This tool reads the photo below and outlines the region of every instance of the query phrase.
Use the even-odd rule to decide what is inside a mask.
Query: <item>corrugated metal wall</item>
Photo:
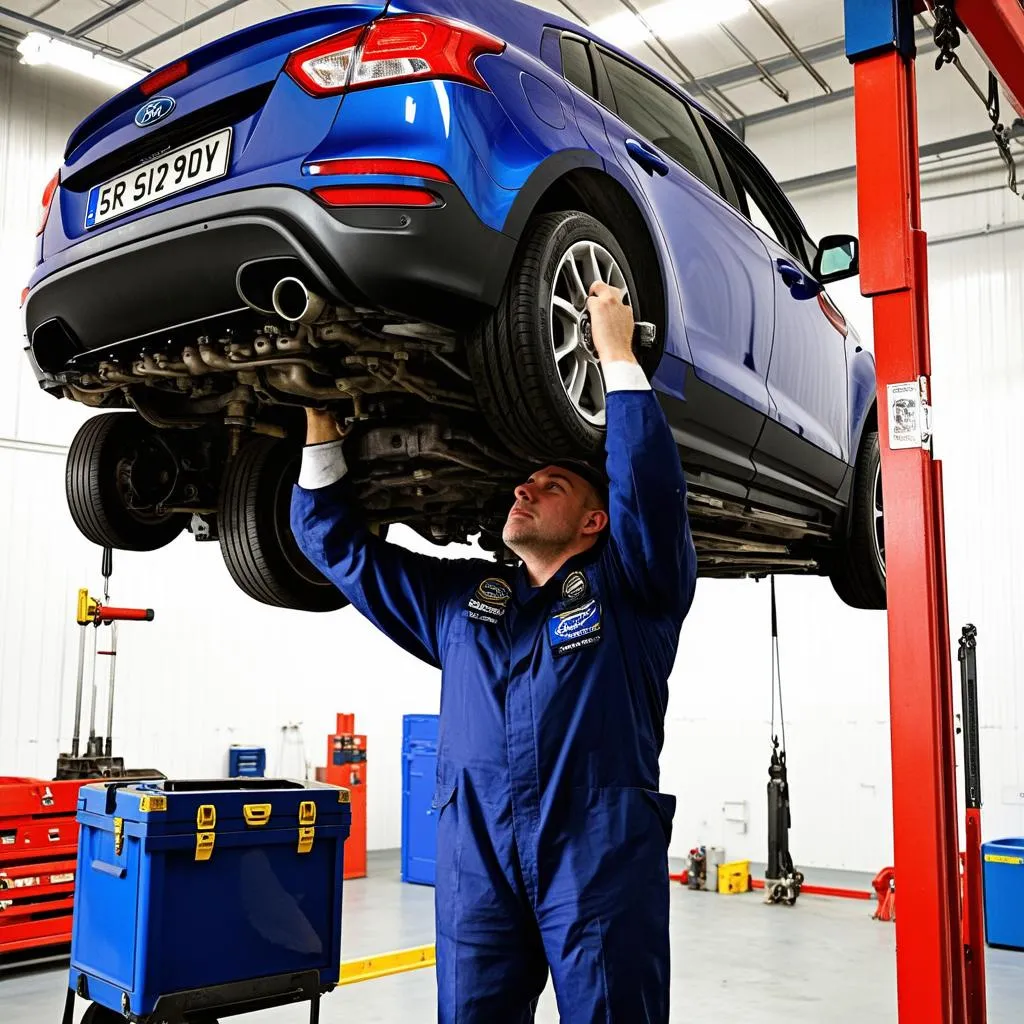
[[[153,556],[117,555],[112,596],[121,603],[151,605],[158,611],[154,623],[122,628],[116,744],[131,761],[183,775],[220,774],[230,742],[262,742],[277,767],[284,724],[301,721],[308,759],[318,763],[335,711],[353,711],[370,738],[370,846],[399,844],[401,714],[437,711],[438,674],[398,651],[351,611],[320,618],[272,611],[246,599],[231,585],[216,550],[185,537]],[[33,72],[0,58],[0,390],[0,773],[46,773],[70,735],[77,638],[71,615],[78,586],[99,587],[99,551],[79,538],[64,509],[62,451],[82,418],[82,409],[38,395],[21,352],[17,298],[29,272],[38,198],[73,124],[103,97],[48,72]],[[1024,231],[939,245],[932,249],[934,384],[940,451],[945,460],[952,625],[971,620],[979,626],[988,836],[1023,829],[1020,725],[1020,614],[1024,600],[1017,522],[1024,504],[1015,448],[1021,393]],[[779,586],[783,671],[794,805],[793,853],[802,864],[873,870],[891,859],[888,687],[884,615],[846,610],[823,580],[783,579]],[[682,855],[696,842],[724,845],[728,856],[763,858],[770,711],[768,588],[765,584],[704,581],[685,629],[673,678],[663,766],[663,788],[680,796],[672,852]],[[821,116],[774,126],[775,137],[753,138],[781,180],[807,173],[810,152],[818,159],[841,130]],[[1022,213],[1001,191],[928,203],[929,231],[942,237],[1001,225]],[[848,186],[794,196],[814,233],[857,229],[853,192]],[[870,337],[870,310],[852,284],[834,289],[840,305]],[[928,189],[933,195],[977,186],[973,183]]]

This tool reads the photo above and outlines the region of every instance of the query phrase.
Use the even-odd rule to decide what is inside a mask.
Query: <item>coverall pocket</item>
[[[675,796],[653,790],[643,789],[641,791],[646,799],[652,804],[658,815],[665,833],[666,843],[670,843],[673,829],[673,820],[677,802]]]

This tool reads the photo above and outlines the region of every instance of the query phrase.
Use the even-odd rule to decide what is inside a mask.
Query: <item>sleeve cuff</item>
[[[607,392],[622,391],[644,391],[651,390],[651,386],[641,366],[635,363],[624,361],[616,361],[601,364]]]
[[[297,485],[306,490],[318,490],[335,484],[345,476],[348,468],[342,450],[344,441],[340,440],[307,446],[303,450],[301,467]]]

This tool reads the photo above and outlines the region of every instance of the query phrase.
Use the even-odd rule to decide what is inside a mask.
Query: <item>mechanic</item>
[[[502,539],[523,563],[517,569],[479,560],[444,560],[415,554],[381,540],[368,530],[347,483],[340,431],[333,415],[311,410],[300,478],[293,497],[292,528],[304,553],[364,615],[406,651],[442,670],[437,785],[436,947],[439,1021],[463,1024],[514,1024],[531,1021],[550,968],[562,1021],[667,1022],[669,1014],[669,889],[667,853],[676,799],[658,790],[668,678],[695,587],[696,557],[687,516],[686,487],[677,448],[658,401],[632,351],[634,317],[616,289],[595,283],[588,301],[594,342],[607,385],[606,475],[595,466],[568,461],[545,466],[517,488]]]

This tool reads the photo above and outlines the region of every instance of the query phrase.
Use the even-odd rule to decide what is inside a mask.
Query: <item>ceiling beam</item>
[[[230,11],[244,4],[247,0],[226,0],[220,4],[186,21],[181,25],[160,35],[129,51],[125,54],[125,58],[136,56],[174,39],[189,29],[194,28],[222,14]]]
[[[751,64],[734,68],[698,79],[696,84],[714,88],[723,88],[760,80],[763,71]],[[845,56],[845,41],[841,39],[802,50],[809,63],[816,64]],[[775,75],[798,68],[802,66],[796,57],[791,54],[781,56],[762,61],[763,67]],[[915,41],[920,44],[932,39],[931,30],[922,29],[915,34]]]
[[[792,102],[785,105],[774,107],[761,112],[746,115],[741,122],[744,128],[748,129],[753,126],[766,123],[837,102],[853,99],[854,91],[852,87],[840,90],[836,90],[826,95],[816,95],[805,100]]]
[[[114,47],[85,38],[72,37],[59,28],[22,13],[0,6],[0,17],[4,17],[23,25],[30,30],[42,33],[56,39],[61,39],[104,56],[130,64],[140,70],[149,71],[149,67],[143,63],[132,60],[133,54],[127,54]]]
[[[995,141],[991,131],[986,131],[926,144],[918,147],[921,160],[945,155],[991,144],[995,157]],[[844,182],[856,179],[856,166],[852,165],[780,182],[780,187],[788,193]],[[1024,124],[1011,130],[1011,138],[1017,138],[1024,135]]]
[[[78,38],[103,25],[144,2],[146,0],[120,0],[120,1],[101,11],[70,29],[67,34],[71,37]]]

